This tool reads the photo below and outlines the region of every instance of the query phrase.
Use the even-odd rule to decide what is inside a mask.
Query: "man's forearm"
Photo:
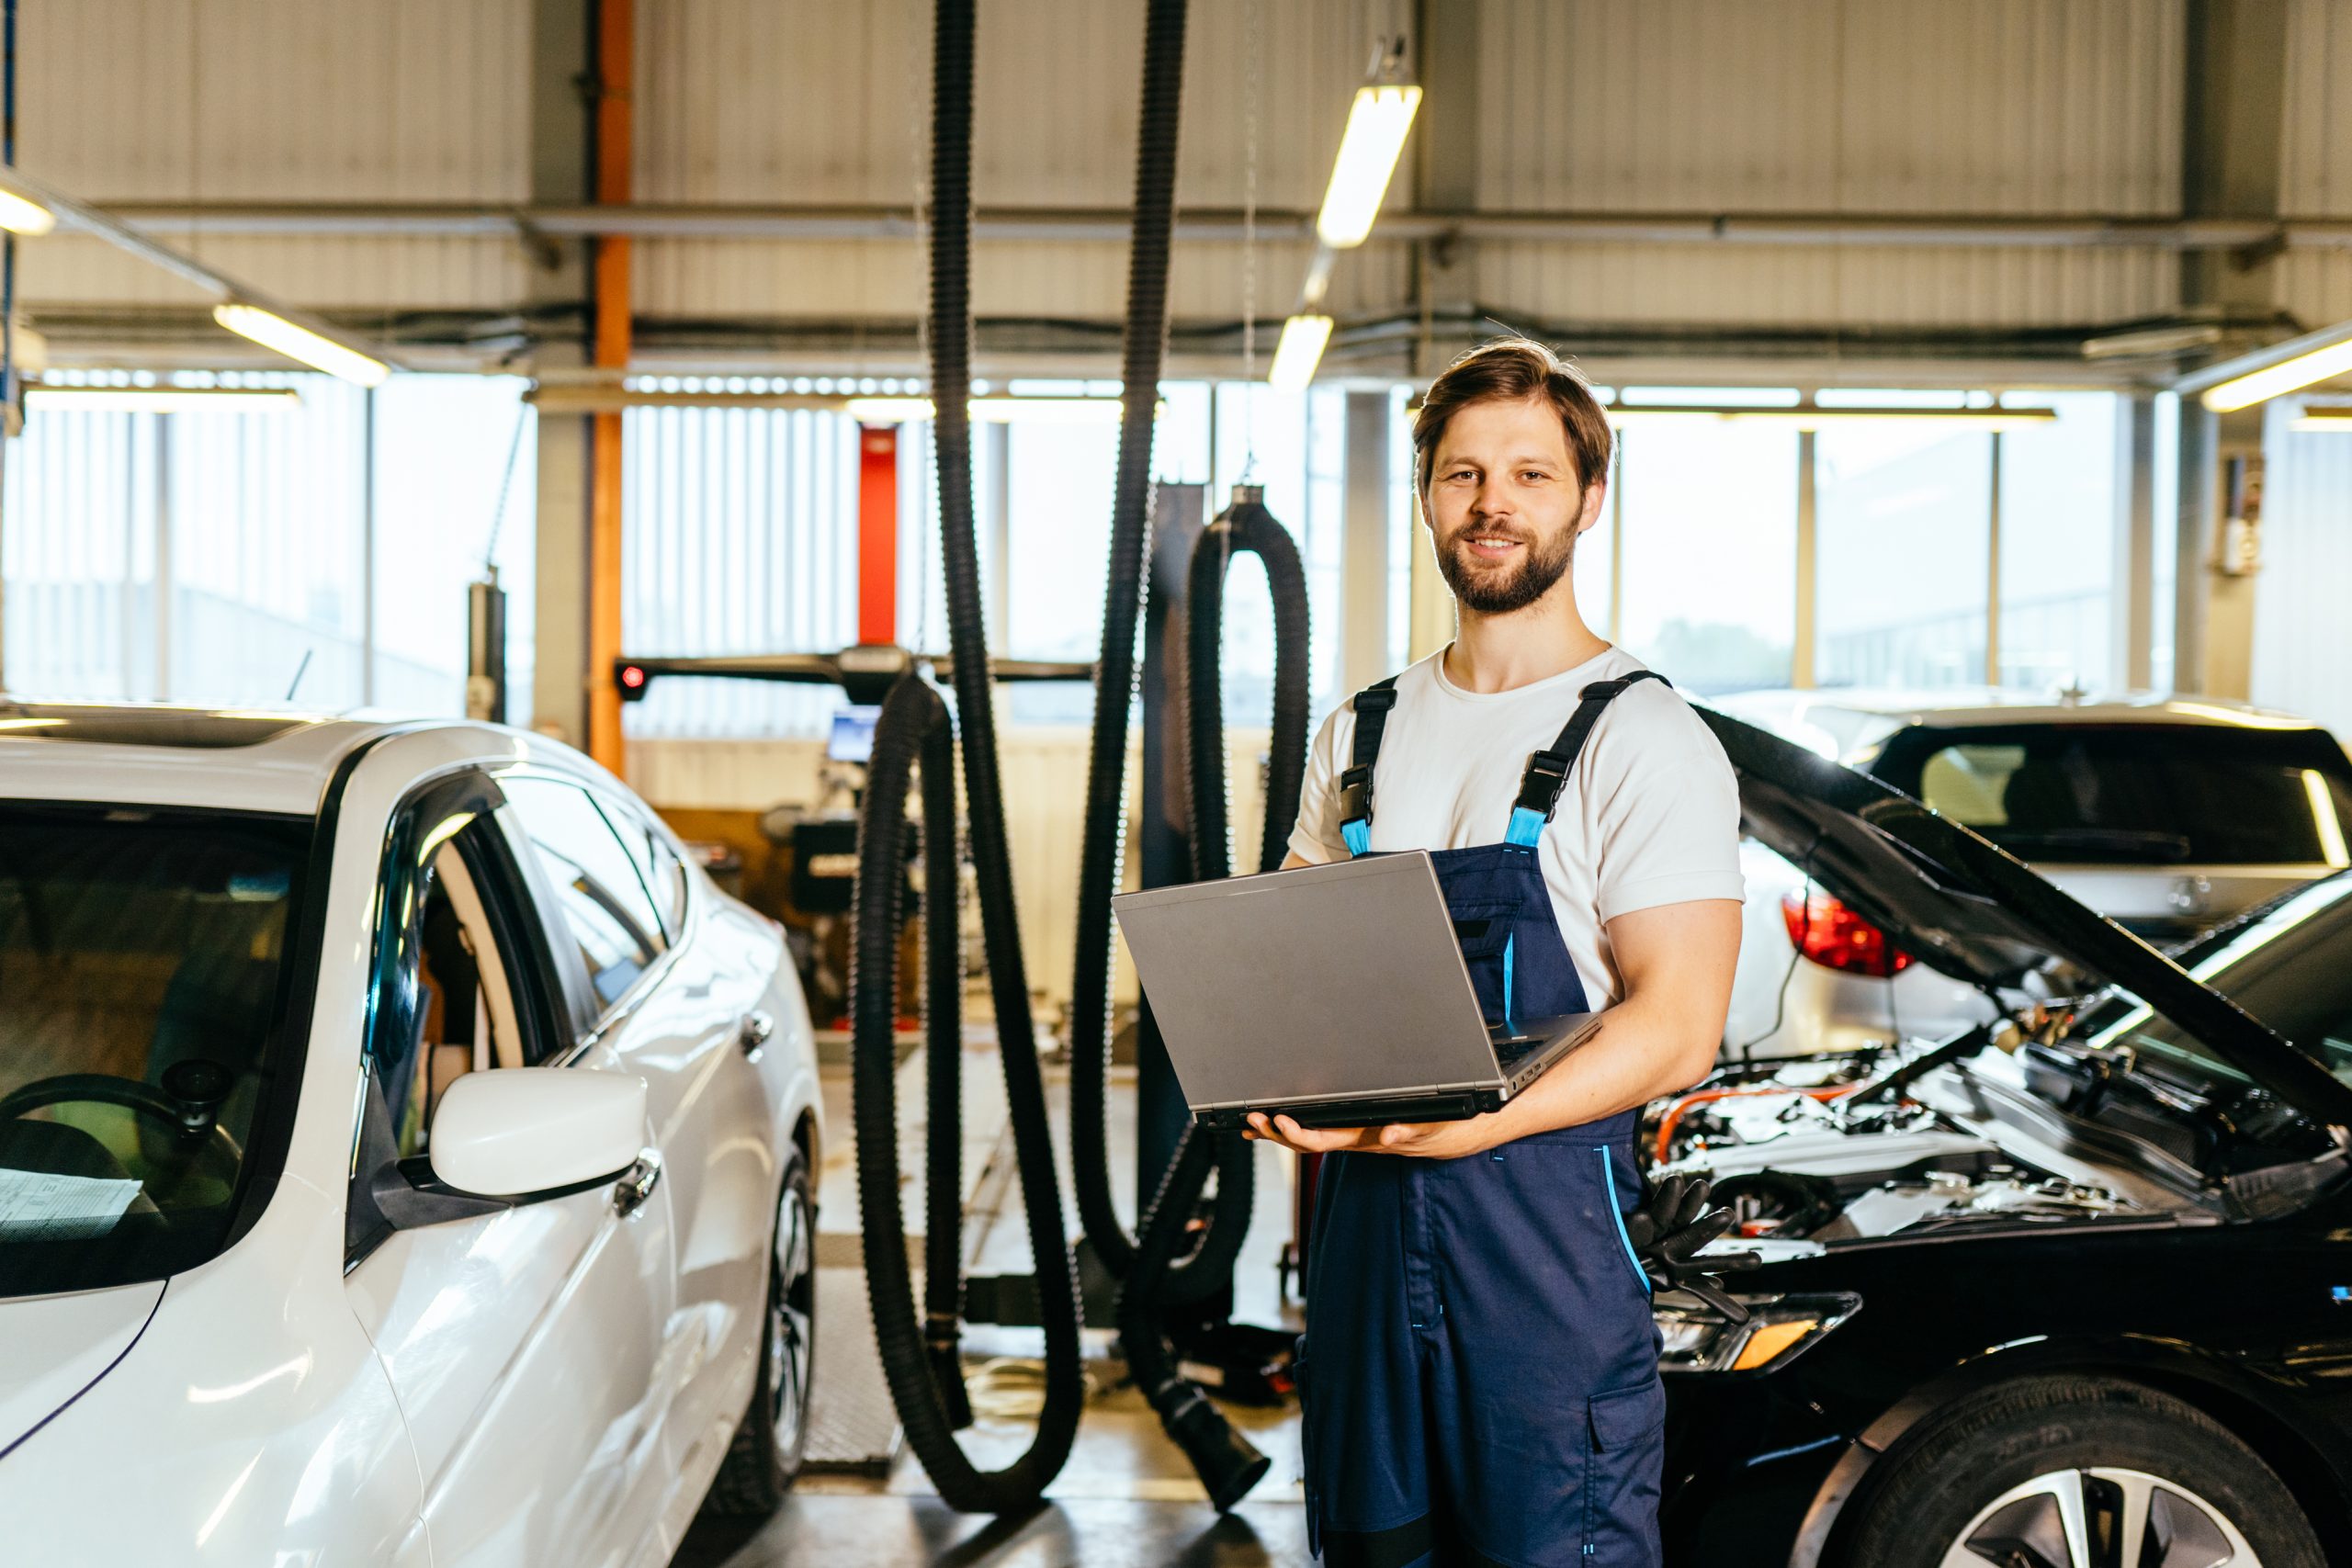
[[[1597,1033],[1494,1114],[1497,1142],[1600,1120],[1690,1087],[1711,1070],[1720,1031],[1707,1032],[1705,1019],[1692,1017],[1693,1009],[1657,998],[1635,997],[1607,1012]]]

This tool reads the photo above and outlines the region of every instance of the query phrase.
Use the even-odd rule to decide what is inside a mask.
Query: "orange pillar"
[[[862,429],[859,496],[859,547],[858,639],[859,643],[892,643],[896,641],[899,432],[895,426],[867,426]]]
[[[618,775],[625,766],[619,695],[613,681],[613,665],[621,653],[623,441],[621,413],[608,411],[593,415],[588,622],[588,750],[594,758]],[[625,205],[630,198],[634,0],[600,0],[597,8],[597,78],[594,197],[601,205]],[[626,368],[631,346],[629,240],[607,235],[594,241],[593,363],[599,367]]]

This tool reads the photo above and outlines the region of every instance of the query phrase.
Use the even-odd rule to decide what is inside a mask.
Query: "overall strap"
[[[1593,682],[1582,688],[1579,704],[1551,748],[1532,752],[1526,766],[1507,831],[1506,841],[1514,845],[1534,846],[1551,818],[1570,773],[1590,732],[1608,704],[1630,686],[1643,680],[1656,679],[1670,687],[1671,682],[1657,671],[1644,669],[1620,678]]]
[[[1391,676],[1357,694],[1351,705],[1355,715],[1351,762],[1340,774],[1340,813],[1341,837],[1351,856],[1368,853],[1374,773],[1388,712],[1395,705],[1396,677]]]

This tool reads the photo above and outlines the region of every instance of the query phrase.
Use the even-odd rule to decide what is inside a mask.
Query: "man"
[[[1608,1010],[1598,1033],[1500,1110],[1465,1121],[1328,1131],[1254,1115],[1251,1134],[1327,1158],[1319,1179],[1299,1382],[1305,1405],[1309,1544],[1334,1568],[1401,1568],[1429,1561],[1525,1568],[1655,1565],[1664,1404],[1645,1280],[1624,1226],[1641,1189],[1632,1140],[1639,1107],[1705,1076],[1721,1039],[1740,933],[1735,776],[1715,739],[1671,687],[1586,626],[1572,591],[1575,542],[1601,514],[1613,443],[1607,419],[1584,382],[1541,344],[1510,339],[1475,349],[1436,379],[1414,423],[1416,493],[1460,615],[1455,642],[1328,716],[1315,740],[1288,865],[1389,850],[1430,849],[1476,986],[1490,1015],[1504,1019]]]

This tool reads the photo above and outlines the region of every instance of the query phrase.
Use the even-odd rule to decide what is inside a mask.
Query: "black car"
[[[1657,1298],[1670,1405],[1662,1514],[1672,1563],[1919,1568],[2303,1568],[2352,1561],[2352,872],[2310,884],[2167,956],[2076,903],[1992,844],[1883,784],[1742,723],[1709,715],[1740,776],[1745,827],[1917,956],[1984,995],[1984,1021],[1948,1041],[1731,1071],[1652,1113],[1645,1134],[1671,1168],[1707,1173],[1740,1223],[1719,1248],[1748,1248],[1760,1261],[1728,1277],[1754,1316],[1736,1326],[1675,1295]]]

